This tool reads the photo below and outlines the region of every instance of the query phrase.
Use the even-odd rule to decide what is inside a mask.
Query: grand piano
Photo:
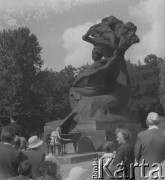
[[[81,135],[81,133],[77,132],[73,132],[75,133],[61,134],[62,139],[61,144],[62,142],[62,153],[66,154],[66,144],[71,143],[72,143],[74,148],[74,152],[77,153],[78,152],[77,145],[79,139]]]
[[[75,128],[77,124],[77,123],[78,122],[73,119],[76,114],[72,113],[70,114],[64,119],[60,121],[62,122],[57,125],[56,124],[56,128],[57,126],[61,128],[61,148],[62,154],[66,154],[66,144],[71,143],[72,143],[74,148],[74,152],[77,153],[78,151],[77,147],[78,141],[81,136],[81,133]],[[48,150],[49,152],[50,140],[50,135],[49,133],[46,140],[48,146]]]

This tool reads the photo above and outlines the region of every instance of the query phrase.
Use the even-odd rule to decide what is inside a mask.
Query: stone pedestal
[[[103,118],[102,122],[100,119],[96,120],[95,121],[93,117],[90,121],[89,119],[85,120],[85,119],[77,121],[77,125],[76,126],[70,133],[75,132],[80,132],[81,136],[78,141],[78,152],[80,153],[102,151],[103,149],[103,145],[104,145],[106,141],[111,141],[115,143],[116,147],[117,147],[116,137],[115,132],[116,128],[125,128],[129,129],[132,133],[132,143],[134,144],[136,139],[137,133],[142,130],[141,129],[141,124],[136,121],[132,121],[135,119],[129,120],[124,120],[120,118],[120,115],[117,115],[117,116],[109,114],[108,117],[104,118]],[[58,121],[54,121],[46,124],[44,128],[43,140],[45,141],[46,135],[52,132],[57,127],[61,125],[61,124],[65,121],[62,120]],[[69,154],[74,152],[73,144],[67,144],[66,147],[66,152]],[[44,147],[45,151],[47,151],[47,147],[45,143]],[[109,119],[111,120],[106,120],[106,118]],[[111,117],[112,118],[107,118],[109,117]]]
[[[78,152],[82,153],[83,152],[89,152],[102,151],[103,149],[103,145],[104,145],[106,141],[111,141],[115,143],[115,144],[117,148],[117,144],[115,132],[116,128],[126,128],[130,130],[132,134],[132,142],[134,145],[137,135],[137,133],[141,131],[141,127],[140,123],[128,121],[79,121],[75,129],[72,130],[81,132],[81,137],[78,142]]]

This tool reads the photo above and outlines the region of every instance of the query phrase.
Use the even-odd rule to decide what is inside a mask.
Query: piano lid
[[[51,126],[60,127],[64,122],[64,120],[56,120],[49,122],[45,123],[45,126]]]
[[[71,130],[72,132],[72,128],[73,130],[76,125],[77,125],[77,121],[75,120],[74,119],[74,118],[76,114],[76,113],[71,112],[64,120],[65,121],[61,124],[60,128],[61,126],[61,133],[65,134],[70,132]]]
[[[55,130],[57,127],[61,127],[61,132],[62,134],[66,134],[70,132],[77,124],[77,121],[73,119],[75,117],[76,113],[71,112],[67,117],[61,120],[57,120],[46,123],[45,122],[45,126],[54,127],[53,129]]]

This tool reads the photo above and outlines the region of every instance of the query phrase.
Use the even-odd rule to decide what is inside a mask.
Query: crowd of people
[[[111,141],[106,143],[104,147],[105,154],[102,157],[106,163],[107,159],[111,160],[109,166],[110,174],[104,173],[104,178],[107,179],[115,178],[116,179],[135,179],[139,180],[144,179],[160,179],[165,178],[165,137],[164,132],[160,130],[158,126],[160,122],[160,118],[156,112],[150,112],[147,117],[146,122],[148,129],[139,133],[135,142],[135,146],[130,143],[131,135],[130,130],[118,128],[116,131],[117,140],[119,145],[116,151],[114,151],[114,145]],[[114,177],[109,177],[112,175]],[[119,168],[120,165],[120,170]]]
[[[58,163],[56,156],[54,156],[54,148],[50,153],[46,154],[42,151],[44,150],[40,147],[43,145],[43,141],[36,135],[31,136],[28,140],[21,136],[21,125],[17,124],[15,117],[11,115],[10,120],[10,124],[2,128],[1,132],[0,151],[0,180],[62,180],[62,177],[60,173],[60,166]],[[82,179],[84,175],[82,174],[86,171],[81,167],[74,167],[70,172],[67,180],[73,180]],[[51,148],[54,147],[54,142],[58,147],[60,151],[61,145],[61,139],[60,135],[62,130],[58,127],[55,129],[57,130],[52,132],[52,136],[50,140]]]
[[[103,164],[105,164],[110,160],[108,167],[110,174],[104,173],[104,179],[120,178],[125,179],[135,179],[139,180],[144,178],[151,173],[149,173],[153,168],[153,164],[157,163],[163,168],[162,171],[165,172],[165,137],[164,133],[160,130],[158,126],[160,121],[158,114],[154,112],[150,112],[147,117],[146,122],[148,129],[139,133],[136,140],[135,147],[131,142],[131,134],[128,129],[118,128],[116,130],[116,139],[119,145],[116,150],[113,142],[107,141],[104,146],[104,153],[101,159],[103,159]],[[20,136],[19,131],[17,132],[11,126],[7,126],[2,129],[1,134],[0,157],[0,180],[62,180],[62,176],[60,172],[60,166],[58,162],[56,157],[51,153],[46,155],[41,149],[43,141],[35,135],[30,137],[26,143],[26,139]],[[81,167],[75,167],[71,169],[67,180],[86,180],[86,170]],[[60,129],[57,127],[57,131],[52,133],[52,137],[56,137],[57,144],[59,144],[60,134]],[[139,165],[145,161],[147,165],[142,173]],[[134,172],[131,168],[131,164],[136,165],[137,171]],[[115,172],[118,172],[116,177],[114,177]],[[126,171],[123,171],[122,167],[126,168]],[[122,165],[119,170],[119,164]],[[51,138],[50,143],[53,143]],[[92,171],[91,173],[91,180],[92,178]],[[150,175],[147,177],[151,179]],[[157,173],[159,175],[158,170]]]

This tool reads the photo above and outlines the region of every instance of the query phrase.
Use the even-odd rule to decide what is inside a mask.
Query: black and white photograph
[[[128,180],[165,180],[165,50],[165,0],[0,0],[0,180],[92,180],[96,179],[113,180],[117,179]]]

